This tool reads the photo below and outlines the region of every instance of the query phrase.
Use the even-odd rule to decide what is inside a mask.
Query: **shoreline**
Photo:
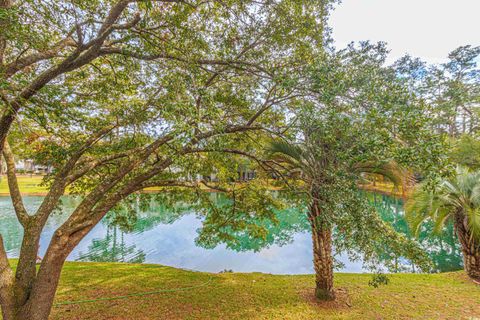
[[[409,195],[408,190],[405,194],[400,190],[394,189],[392,185],[384,185],[374,186],[371,184],[359,184],[358,187],[362,190],[373,192],[397,198],[406,199]],[[25,192],[20,191],[22,196],[45,196],[49,193],[46,189],[45,191]],[[137,192],[142,193],[148,194],[157,193],[163,190],[160,189],[146,189]],[[221,191],[215,189],[209,188],[205,188],[203,191],[212,193],[221,192]],[[0,193],[0,197],[9,197],[10,193],[2,190]],[[272,187],[272,191],[279,191],[279,189],[273,189]],[[70,195],[67,190],[64,195]],[[386,190],[390,188],[392,190]],[[20,176],[25,177],[26,176]]]

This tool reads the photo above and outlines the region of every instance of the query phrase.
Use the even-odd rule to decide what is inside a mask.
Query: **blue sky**
[[[449,52],[461,45],[470,44],[480,46],[480,0],[343,0],[341,4],[337,5],[331,16],[330,21],[336,46],[340,48],[352,41],[368,40],[375,41],[386,41],[391,50],[389,62],[393,61],[407,53],[432,63],[444,62]]]

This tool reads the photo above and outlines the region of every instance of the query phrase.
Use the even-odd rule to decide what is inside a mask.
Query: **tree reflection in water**
[[[164,195],[138,195],[111,211],[102,222],[97,234],[91,236],[90,240],[72,258],[83,261],[143,263],[147,260],[147,254],[153,249],[141,242],[132,240],[132,236],[150,232],[149,236],[157,237],[151,234],[158,226],[172,224],[185,216],[196,216],[201,220],[208,216],[208,210],[200,211],[188,204],[194,202],[196,198],[183,195],[170,196]],[[266,230],[265,238],[252,238],[246,233],[232,232],[232,240],[225,244],[230,249],[238,252],[253,251],[257,252],[274,245],[285,245],[291,242],[295,234],[309,232],[308,223],[302,215],[290,208],[276,212],[278,225],[264,221],[259,222]],[[462,269],[462,255],[451,225],[438,235],[432,233],[433,225],[428,225],[421,232],[419,240],[433,260],[435,271],[444,272]],[[23,231],[14,214],[9,197],[1,197],[0,202],[0,232],[4,239],[4,244],[10,257],[17,257],[21,243]],[[404,217],[402,200],[384,195],[370,193],[366,195],[385,221],[392,224],[397,231],[412,237]],[[61,209],[62,213],[54,215],[49,219],[47,231],[42,237],[42,250],[44,250],[55,228],[64,221],[68,212],[75,207],[76,197],[65,197]],[[42,197],[28,197],[24,200],[28,210],[34,210],[42,202]],[[210,194],[213,203],[223,205],[225,200],[220,194]],[[154,254],[163,254],[163,250],[175,250],[177,243],[169,243],[171,247],[160,250]],[[195,233],[195,225],[193,230],[185,230],[185,234]],[[150,262],[155,262],[159,259],[154,256]],[[197,242],[197,246],[210,247]],[[179,235],[176,241],[187,236]],[[299,253],[299,259],[305,258]],[[399,271],[403,271],[399,262]],[[184,246],[183,250],[191,250]]]
[[[434,271],[439,272],[445,272],[459,270],[463,269],[463,264],[460,246],[454,233],[453,223],[448,225],[440,235],[433,232],[433,223],[430,223],[421,231],[418,240],[427,251],[434,264]],[[413,237],[412,233],[409,228],[404,216],[403,204],[403,200],[389,196],[380,194],[369,193],[367,196],[373,205],[374,205],[384,221],[388,222],[399,232],[403,233],[409,237]]]
[[[77,261],[107,262],[143,263],[146,256],[142,249],[136,249],[136,245],[127,245],[124,240],[125,232],[120,230],[118,226],[113,225],[107,227],[107,233],[104,239],[93,239],[91,244],[88,248],[88,252],[84,253],[80,251]]]
[[[124,240],[125,233],[142,233],[153,229],[159,224],[172,224],[184,215],[195,214],[199,215],[184,199],[166,196],[138,195],[109,213],[103,222],[107,229],[106,236],[102,239],[94,239],[86,252],[81,252],[76,260],[82,261],[113,262],[144,262],[146,254],[134,244],[127,245]],[[257,252],[272,245],[284,245],[290,243],[297,232],[308,232],[309,228],[308,222],[304,215],[299,215],[291,209],[277,211],[278,224],[259,222],[267,230],[265,238],[253,238],[242,232],[232,232],[232,240],[225,244],[230,249],[238,252],[247,251],[253,251]],[[453,225],[446,228],[442,234],[433,234],[433,225],[428,225],[421,233],[418,240],[428,252],[434,263],[434,272],[444,272],[462,269],[462,259],[459,245],[454,234]],[[412,234],[404,217],[403,200],[381,194],[367,193],[366,195],[370,201],[374,205],[384,221],[388,222],[398,231],[412,238]],[[223,196],[213,193],[210,198],[216,203],[224,205]],[[398,271],[408,271],[413,269],[403,266],[399,263]],[[208,215],[208,209],[200,215],[200,219]],[[199,242],[198,246],[210,247]]]

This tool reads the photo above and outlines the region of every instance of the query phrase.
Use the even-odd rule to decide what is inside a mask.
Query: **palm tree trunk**
[[[333,287],[333,266],[332,247],[331,230],[321,230],[312,233],[313,245],[314,267],[316,275],[315,282],[316,282],[315,295],[319,300],[335,300],[335,295]]]
[[[309,213],[309,217],[312,229],[313,255],[313,260],[315,272],[315,283],[316,281],[315,296],[320,300],[335,300],[335,293],[333,287],[333,268],[332,245],[332,233],[331,228],[324,223],[320,223],[320,210],[316,199],[314,200]]]
[[[471,252],[464,254],[464,264],[465,270],[469,276],[470,277],[475,280],[480,281],[480,254],[479,250],[476,250],[476,252],[472,253]]]
[[[466,217],[461,213],[457,213],[455,217],[455,230],[460,243],[462,248],[463,258],[464,264],[464,268],[469,277],[476,280],[480,281],[480,245],[479,241],[472,237],[468,227],[468,222]]]

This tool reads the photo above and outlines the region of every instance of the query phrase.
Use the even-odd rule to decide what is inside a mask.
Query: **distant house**
[[[214,167],[210,173],[202,174],[188,174],[182,175],[182,168],[174,166],[169,169],[172,173],[177,174],[181,177],[179,179],[182,181],[194,181],[198,182],[202,181],[209,182],[219,182],[218,173]],[[256,171],[247,164],[242,164],[238,166],[237,173],[237,177],[234,181],[248,181],[253,180],[256,176]]]
[[[256,171],[252,169],[247,165],[240,165],[237,171],[238,175],[238,180],[241,181],[246,181],[253,180],[256,176]]]
[[[50,173],[52,169],[51,166],[48,166],[40,164],[35,164],[33,160],[29,159],[24,159],[26,160],[18,160],[16,163],[16,168],[17,172],[22,173],[26,173],[43,174]]]
[[[236,181],[248,181],[253,180],[256,176],[256,172],[253,168],[252,170],[248,165],[240,165],[237,170],[237,177]],[[202,175],[204,176],[198,175],[197,177],[197,181],[204,180],[210,182],[218,182],[219,180],[216,173],[214,172],[213,172],[208,175]]]

